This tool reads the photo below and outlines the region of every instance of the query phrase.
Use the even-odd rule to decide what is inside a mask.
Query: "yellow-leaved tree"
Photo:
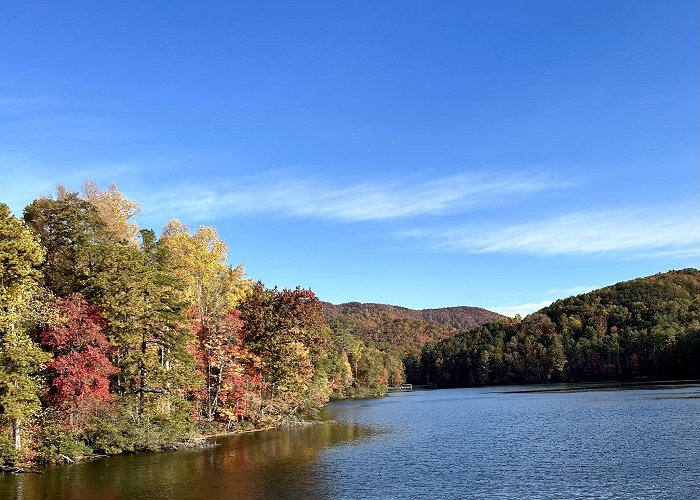
[[[130,220],[141,213],[141,205],[131,201],[123,195],[113,181],[108,188],[101,190],[95,181],[86,181],[83,186],[83,198],[91,204],[97,211],[101,220],[105,225],[108,231],[116,241],[127,241],[132,244],[137,245],[139,233],[138,225]]]
[[[34,324],[37,314],[37,305],[35,299],[38,289],[39,273],[37,269],[43,260],[44,254],[37,237],[32,233],[25,223],[11,214],[7,205],[0,203],[0,418],[8,420],[12,425],[14,447],[17,452],[21,447],[21,435],[22,423],[40,408],[39,394],[41,386],[38,376],[44,365],[51,358],[30,337],[27,330]]]
[[[217,235],[215,228],[203,226],[193,233],[178,220],[171,220],[164,229],[161,240],[167,249],[174,265],[174,272],[184,284],[184,299],[189,305],[189,316],[198,343],[193,348],[199,371],[205,382],[205,387],[194,394],[201,414],[208,422],[217,419],[228,420],[239,414],[248,372],[255,362],[243,345],[243,325],[235,308],[251,287],[250,280],[244,279],[243,266],[233,267],[226,262],[228,247]]]

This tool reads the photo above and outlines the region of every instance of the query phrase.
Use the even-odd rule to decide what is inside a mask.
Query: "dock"
[[[410,391],[414,390],[412,384],[400,384],[402,385],[392,386],[388,387],[388,391],[392,392],[405,391]]]

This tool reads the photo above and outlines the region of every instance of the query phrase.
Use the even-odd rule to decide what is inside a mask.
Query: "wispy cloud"
[[[165,178],[156,190],[142,182],[119,182],[121,178],[129,179],[140,171],[147,170],[143,160],[109,164],[101,163],[76,165],[61,170],[59,165],[39,164],[34,160],[18,156],[0,156],[0,200],[17,210],[36,197],[48,194],[60,182],[78,190],[84,180],[94,179],[102,183],[115,180],[127,195],[144,206],[143,219],[154,222],[178,216],[190,222],[221,220],[235,215],[269,214],[277,216],[349,222],[446,215],[500,205],[534,194],[574,186],[572,182],[555,180],[545,174],[465,174],[425,180],[376,178],[368,181],[345,184],[316,175],[301,176],[298,171],[284,170],[269,171],[248,177],[239,177],[236,184],[225,182],[206,188],[192,184],[173,187]]]
[[[544,175],[537,176],[520,174],[496,175],[460,175],[425,181],[411,182],[406,180],[370,181],[343,186],[320,178],[290,179],[278,179],[268,173],[229,188],[207,189],[192,187],[144,194],[141,199],[151,212],[183,215],[198,219],[219,219],[238,214],[269,213],[285,216],[347,221],[360,221],[401,218],[423,215],[442,215],[500,204],[515,197],[565,187],[571,184],[554,180]]]
[[[476,254],[483,253],[517,253],[546,256],[599,254],[623,252],[629,256],[700,255],[700,207],[695,203],[688,202],[661,206],[611,208],[613,209],[573,213],[545,220],[512,225],[495,229],[483,229],[468,227],[440,230],[413,230],[399,235],[406,237],[420,237],[429,240],[436,249],[463,251]]]
[[[523,317],[551,304],[554,300],[545,300],[539,302],[508,306],[498,306],[488,307],[487,309],[503,315],[513,317],[517,314]]]
[[[603,286],[599,285],[578,285],[570,287],[562,288],[554,288],[547,291],[545,295],[554,297],[561,298],[567,297],[572,295],[576,295],[589,292]]]
[[[523,317],[551,304],[558,299],[589,292],[596,289],[601,288],[601,286],[591,285],[578,285],[564,288],[556,288],[548,290],[544,292],[533,292],[541,297],[546,297],[545,299],[537,302],[530,302],[516,305],[498,306],[486,307],[488,309],[503,315],[512,317],[518,314]]]

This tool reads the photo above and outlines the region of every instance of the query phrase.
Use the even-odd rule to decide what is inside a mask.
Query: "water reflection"
[[[209,449],[122,456],[70,466],[48,468],[42,475],[0,475],[0,498],[31,499],[43,498],[68,499],[104,499],[237,498],[328,498],[329,493],[317,476],[316,457],[323,449],[355,441],[373,435],[374,431],[362,426],[327,422],[322,424],[252,433],[218,439],[219,446]]]
[[[548,387],[562,390],[542,392],[542,386],[441,390],[397,393],[375,400],[335,402],[327,407],[326,416],[340,422],[246,434],[222,439],[218,448],[120,457],[48,470],[44,475],[0,475],[0,498],[113,499],[321,498],[385,498],[408,499],[441,498],[640,498],[700,498],[700,384],[677,384],[673,386],[633,388],[586,386],[585,390],[569,390],[571,386]]]

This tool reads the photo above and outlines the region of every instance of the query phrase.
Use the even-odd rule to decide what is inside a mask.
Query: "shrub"
[[[4,435],[0,435],[0,465],[13,465],[17,457],[12,440],[8,437]]]

